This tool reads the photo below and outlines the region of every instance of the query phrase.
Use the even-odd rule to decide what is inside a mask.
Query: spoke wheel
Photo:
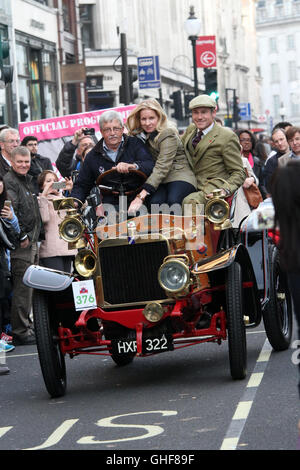
[[[288,349],[291,341],[292,331],[292,321],[293,313],[292,300],[285,273],[281,269],[278,249],[273,244],[269,248],[269,271],[270,283],[269,300],[263,312],[263,317],[266,333],[269,341],[274,350],[279,351]]]
[[[48,299],[46,294],[35,290],[33,298],[33,310],[37,347],[39,358],[41,368],[46,388],[50,396],[53,398],[59,397],[64,395],[66,390],[66,376],[65,359],[60,349],[57,337],[57,327],[55,327],[54,322],[50,322],[50,319],[48,305]]]
[[[244,321],[244,314],[242,280],[242,273],[241,266],[235,261],[228,269],[227,273],[226,288],[226,297],[227,309],[226,314],[228,334],[229,356],[230,368],[232,379],[244,379],[247,374],[247,358],[246,331]]]

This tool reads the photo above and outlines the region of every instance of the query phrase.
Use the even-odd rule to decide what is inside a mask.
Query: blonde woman
[[[175,204],[181,204],[185,197],[196,190],[196,179],[186,157],[180,137],[176,128],[168,122],[166,114],[158,102],[154,99],[150,99],[142,102],[132,111],[127,120],[127,127],[130,135],[138,137],[145,141],[154,159],[155,163],[154,169],[144,184],[142,190],[132,202],[129,208],[129,213],[136,213],[145,201],[149,209],[152,204],[162,205],[166,203],[169,207]]]

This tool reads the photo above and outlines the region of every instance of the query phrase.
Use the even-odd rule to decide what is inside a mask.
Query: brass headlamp
[[[62,222],[59,226],[59,234],[61,238],[67,242],[76,242],[82,237],[85,227],[80,218],[80,216],[75,209],[68,209],[66,216]]]
[[[205,211],[205,215],[208,220],[216,225],[215,228],[223,229],[224,228],[229,228],[225,223],[226,227],[222,227],[222,224],[227,221],[228,221],[230,212],[230,207],[228,203],[224,199],[221,195],[221,190],[213,190],[213,198],[208,200],[206,204]]]

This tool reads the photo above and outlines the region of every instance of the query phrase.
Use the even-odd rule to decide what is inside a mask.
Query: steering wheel
[[[101,174],[97,179],[96,183],[102,192],[116,195],[129,196],[140,190],[143,183],[146,181],[147,177],[142,171],[133,169],[128,171],[130,173],[120,173],[115,169],[111,169]]]

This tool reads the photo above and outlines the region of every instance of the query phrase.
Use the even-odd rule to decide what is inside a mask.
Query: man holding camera
[[[72,176],[72,171],[79,171],[82,163],[82,158],[83,154],[87,147],[95,145],[93,134],[90,134],[90,129],[85,128],[81,128],[75,132],[73,139],[65,144],[60,153],[56,161],[56,166],[60,173],[64,177],[68,177]]]
[[[74,184],[71,196],[76,198],[83,202],[96,184],[98,177],[105,172],[114,168],[118,173],[129,173],[130,170],[139,170],[147,176],[151,174],[154,166],[154,162],[151,154],[143,142],[136,137],[131,137],[124,133],[124,125],[122,115],[116,111],[106,111],[100,116],[99,123],[100,131],[103,137],[87,155],[81,168],[77,179]],[[102,202],[106,204],[118,205],[118,196],[111,194],[102,193]],[[107,180],[106,183],[108,186],[113,185],[114,176],[111,181]]]

